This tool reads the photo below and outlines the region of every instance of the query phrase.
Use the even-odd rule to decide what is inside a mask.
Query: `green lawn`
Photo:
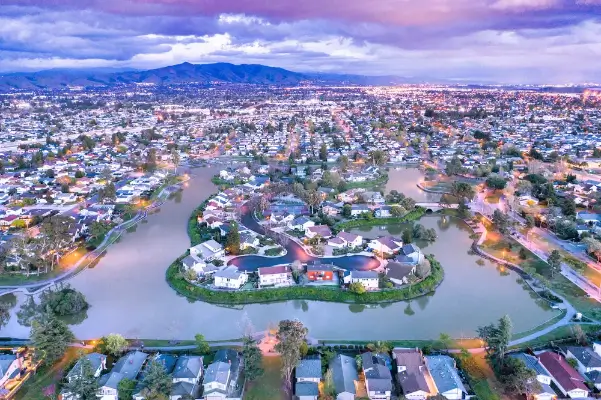
[[[243,398],[245,400],[288,400],[284,393],[281,372],[281,357],[268,356],[263,358],[263,362],[264,374],[253,382],[247,382],[247,386]]]
[[[548,333],[530,341],[515,346],[511,346],[511,349],[524,349],[529,347],[533,347],[541,345],[545,345],[552,341],[556,341],[570,338],[574,338],[574,334],[572,326],[561,326]],[[600,325],[580,325],[583,331],[586,333],[599,331],[601,327]]]

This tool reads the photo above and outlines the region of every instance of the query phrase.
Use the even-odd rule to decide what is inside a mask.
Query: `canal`
[[[424,247],[424,252],[434,254],[445,268],[446,278],[434,294],[411,301],[375,306],[352,305],[309,301],[294,301],[233,307],[225,307],[191,301],[176,294],[165,282],[165,271],[169,264],[190,246],[185,226],[192,211],[216,189],[209,180],[216,170],[197,168],[188,185],[180,195],[164,204],[160,212],[149,216],[147,221],[110,248],[104,258],[92,269],[86,270],[70,281],[74,288],[83,292],[91,305],[87,319],[71,328],[80,339],[96,338],[111,333],[119,333],[131,338],[191,339],[197,333],[201,333],[211,340],[237,338],[249,320],[257,330],[263,330],[286,318],[299,318],[308,328],[312,337],[323,339],[399,339],[436,338],[442,331],[456,337],[473,336],[477,327],[492,322],[507,313],[512,317],[515,332],[530,329],[553,317],[554,313],[538,304],[518,282],[515,274],[498,270],[488,262],[481,266],[476,263],[477,257],[468,254],[470,244],[469,231],[460,223],[435,217],[424,218],[421,223],[438,231],[439,238],[435,243]],[[26,298],[19,293],[10,323],[0,331],[0,336],[28,337],[28,328],[18,324],[15,313]],[[374,228],[361,233],[367,237],[385,234],[386,230]],[[389,233],[400,234],[400,227],[388,227]]]

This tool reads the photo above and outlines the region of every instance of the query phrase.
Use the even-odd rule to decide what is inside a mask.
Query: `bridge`
[[[439,203],[433,202],[419,202],[415,205],[425,209],[427,213],[429,213],[441,210],[447,208],[451,209],[455,209],[458,208],[458,204],[445,204],[444,206]]]

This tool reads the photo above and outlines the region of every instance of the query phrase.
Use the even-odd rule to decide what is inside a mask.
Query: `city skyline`
[[[565,84],[601,81],[598,71],[601,63],[601,0],[488,0],[476,4],[463,0],[450,3],[444,0],[412,1],[344,2],[340,1],[291,3],[287,1],[270,3],[251,1],[196,2],[181,0],[74,1],[58,0],[51,2],[6,0],[0,10],[0,73],[21,72],[71,68],[76,69],[106,68],[129,69],[152,69],[185,62],[198,63],[224,62],[268,65],[303,72],[346,73],[368,75],[389,75],[434,81]]]

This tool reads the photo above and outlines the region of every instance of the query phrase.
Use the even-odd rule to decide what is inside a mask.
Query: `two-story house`
[[[285,265],[280,265],[282,266],[264,267],[258,268],[259,284],[260,287],[271,286],[286,286],[290,284],[291,276],[291,272],[290,267]]]
[[[194,255],[206,262],[209,262],[215,259],[222,258],[225,256],[225,252],[223,246],[219,243],[214,240],[210,240],[189,248],[190,255]]]
[[[455,360],[451,357],[444,355],[437,355],[435,356],[425,356],[426,365],[434,381],[436,387],[440,395],[444,396],[447,400],[460,400],[465,398],[468,393],[457,371]]]
[[[589,393],[588,387],[585,384],[585,379],[575,369],[570,366],[563,356],[553,352],[548,351],[538,355],[540,363],[549,375],[550,375],[553,382],[559,389],[563,395],[572,398],[586,398]]]
[[[240,382],[240,370],[243,361],[236,351],[229,349],[221,349],[215,354],[214,361],[206,368],[203,384],[203,400],[240,400],[243,382]]]
[[[146,353],[136,351],[132,351],[120,358],[115,364],[110,372],[100,377],[99,382],[99,387],[98,396],[99,400],[118,400],[118,385],[120,381],[126,378],[133,380],[135,380],[148,356]]]
[[[300,360],[295,370],[296,383],[295,384],[295,394],[299,400],[317,400],[319,395],[319,388],[318,386],[322,378],[321,357],[319,356],[310,357]]]
[[[197,395],[199,390],[199,386],[203,370],[203,357],[199,356],[180,356],[177,360],[172,375],[173,384],[170,396],[170,400],[178,400],[182,397],[188,395],[193,397]]]
[[[394,348],[393,355],[397,364],[397,380],[401,386],[405,397],[410,400],[426,400],[428,397],[436,395],[438,391],[430,374],[421,351],[414,348]]]
[[[370,400],[390,400],[392,391],[392,377],[391,372],[385,362],[384,358],[372,352],[368,352],[361,354],[362,363],[361,363],[363,372],[365,377],[365,383],[368,396]]]
[[[374,271],[366,271],[352,270],[350,273],[350,283],[361,283],[366,290],[378,290],[379,286],[379,277],[378,272]]]
[[[522,360],[528,369],[532,370],[536,374],[536,378],[541,388],[534,393],[532,395],[535,400],[553,400],[557,397],[554,390],[550,386],[552,381],[550,375],[540,363],[537,357],[524,353],[516,353],[509,356]]]
[[[354,400],[357,392],[357,386],[359,382],[359,379],[357,371],[357,367],[355,359],[345,355],[338,354],[330,361],[329,368],[331,371],[337,400]]]
[[[239,271],[236,267],[230,266],[214,273],[214,286],[218,288],[231,289],[240,289],[248,280],[248,276],[245,272]]]

